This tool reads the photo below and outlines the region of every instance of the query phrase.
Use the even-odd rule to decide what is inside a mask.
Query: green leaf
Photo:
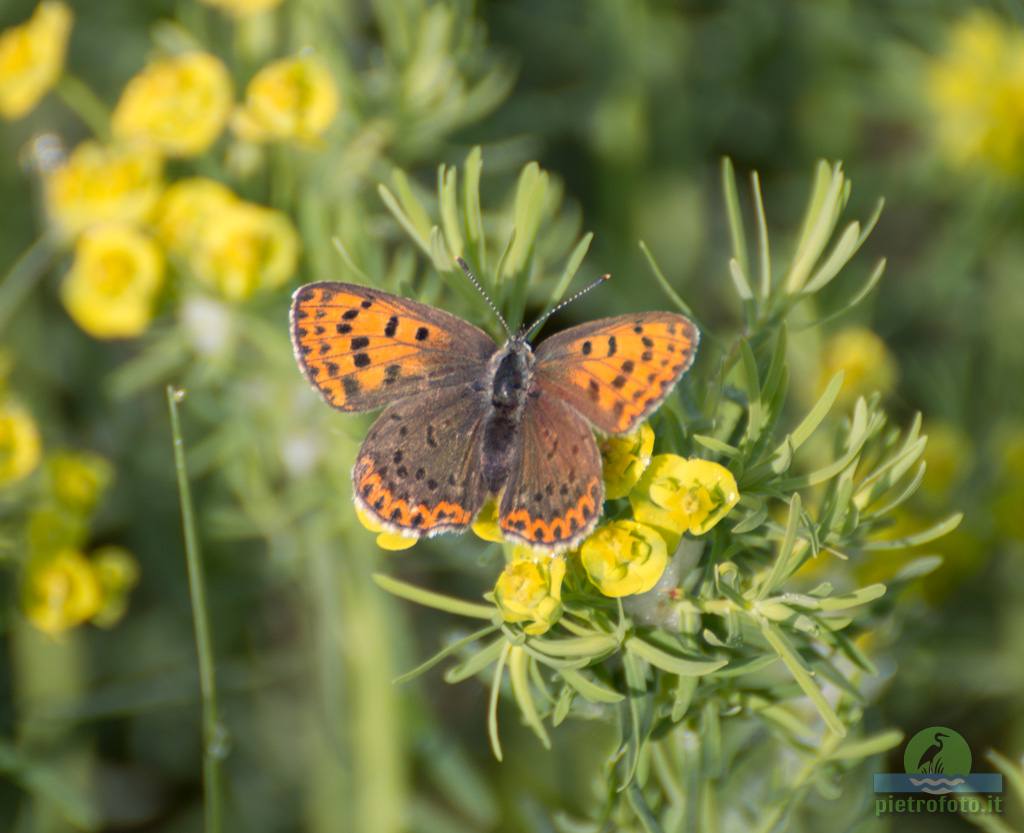
[[[754,296],[745,272],[736,259],[730,259],[729,264],[729,272],[738,295],[745,302],[753,300]]]
[[[828,755],[828,760],[860,760],[884,753],[900,744],[905,734],[899,730],[893,729],[880,732],[864,738],[851,739],[841,744]]]
[[[710,436],[699,434],[693,434],[693,439],[701,445],[710,450],[728,457],[733,458],[740,456],[740,450],[736,447]]]
[[[663,670],[681,676],[703,676],[724,667],[727,663],[727,659],[718,659],[714,660],[684,657],[664,651],[650,644],[639,637],[635,636],[627,639],[624,646],[627,653],[634,655]]]
[[[480,181],[483,164],[481,146],[474,146],[467,156],[464,165],[463,198],[465,222],[465,232],[474,256],[474,263],[483,275],[487,273],[485,233],[480,202]]]
[[[722,186],[732,245],[733,257],[742,275],[747,272],[749,263],[744,225],[740,208],[738,192],[733,165],[730,157],[723,157],[721,165]],[[753,297],[752,293],[746,297]],[[749,293],[749,283],[747,289]]]
[[[744,386],[748,395],[748,416],[746,432],[746,440],[751,443],[755,442],[760,435],[763,425],[763,418],[764,414],[761,399],[761,391],[756,359],[748,341],[744,338],[740,343],[740,354],[743,372]]]
[[[768,621],[761,619],[759,623],[762,634],[779,656],[800,688],[815,706],[830,730],[841,737],[845,737],[846,729],[831,705],[821,692],[804,662],[790,644],[779,627]]]
[[[550,750],[551,742],[538,713],[528,677],[527,668],[530,659],[521,646],[512,646],[508,654],[508,663],[510,680],[514,696],[525,722],[532,730],[546,749]]]
[[[737,677],[758,672],[777,661],[779,657],[769,654],[759,655],[731,662],[726,666],[712,673],[712,677],[716,679]]]
[[[375,573],[372,577],[373,581],[384,590],[409,601],[428,607],[467,617],[489,620],[494,620],[498,614],[494,607],[470,602],[420,588],[381,573]]]
[[[452,257],[462,257],[465,253],[458,207],[457,167],[447,167],[443,164],[438,167],[438,189],[441,220],[448,251]]]
[[[842,595],[823,598],[819,600],[819,608],[824,611],[842,610],[871,603],[886,594],[886,584],[876,583],[859,589],[851,593]]]
[[[802,504],[799,493],[793,493],[790,499],[787,523],[779,551],[772,565],[770,573],[757,590],[756,599],[762,600],[788,579],[793,570],[793,556],[801,514]]]
[[[671,720],[677,723],[684,718],[688,711],[699,682],[696,677],[690,676],[678,676],[675,689],[671,713]]]
[[[963,514],[958,512],[953,514],[942,521],[922,531],[898,539],[869,541],[863,545],[863,549],[867,551],[889,550],[909,548],[928,543],[941,537],[954,530],[962,522]]]
[[[591,636],[557,639],[546,639],[538,637],[530,637],[526,643],[540,652],[556,657],[590,657],[597,658],[614,650],[618,645],[617,639],[609,635],[595,634]]]
[[[435,666],[449,656],[459,651],[463,648],[484,637],[489,635],[497,630],[499,626],[494,624],[474,632],[458,640],[451,643],[428,659],[409,671],[395,678],[392,682],[397,685],[402,684],[418,677]]]
[[[499,637],[466,659],[461,663],[448,669],[444,675],[445,682],[454,684],[474,676],[495,661],[503,651],[502,646],[509,641],[503,635]]]
[[[504,668],[512,645],[503,639],[495,667],[489,695],[487,724],[489,740],[494,756],[500,763],[503,759],[502,751],[498,729],[497,710]]]
[[[677,294],[660,268],[645,242],[641,240],[639,245],[656,279],[663,290],[679,311],[697,321],[696,317],[687,303]]]
[[[760,180],[758,174],[755,170],[751,175],[751,181],[757,226],[760,273],[760,287],[761,297],[767,300],[771,293],[771,264],[769,240],[765,211],[762,197]]]
[[[595,703],[613,704],[621,702],[625,699],[624,695],[593,680],[578,671],[570,669],[559,669],[558,672],[566,682],[569,685],[588,701]]]

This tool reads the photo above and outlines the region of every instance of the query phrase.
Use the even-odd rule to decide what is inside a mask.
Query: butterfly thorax
[[[525,341],[513,338],[495,354],[488,366],[489,381],[490,411],[485,422],[482,449],[483,472],[489,491],[497,494],[507,479],[512,465],[521,427],[523,410],[531,391],[532,372],[534,357],[531,348]]]

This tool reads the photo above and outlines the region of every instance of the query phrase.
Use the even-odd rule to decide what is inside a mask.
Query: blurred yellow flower
[[[149,142],[165,155],[182,157],[195,156],[206,151],[223,131],[232,107],[232,87],[228,70],[218,58],[203,52],[191,52],[159,59],[151,63],[128,82],[112,115],[112,132],[120,140]]]
[[[339,93],[329,68],[311,55],[279,60],[266,66],[255,75],[247,87],[245,103],[236,113],[233,120],[233,128],[239,137],[248,141],[261,142],[279,140],[309,141],[321,137],[338,113]]]
[[[92,565],[102,593],[102,603],[92,619],[93,624],[106,628],[113,626],[122,618],[127,608],[128,596],[139,580],[139,567],[132,555],[125,549],[114,546],[106,546],[92,553]]]
[[[626,497],[638,481],[650,462],[655,439],[654,432],[645,421],[633,433],[623,436],[610,436],[603,439],[600,444],[603,463],[603,473],[606,499],[614,499]]]
[[[228,187],[213,179],[194,177],[180,180],[170,185],[162,196],[156,212],[156,226],[159,239],[170,250],[181,253],[193,252],[204,232],[214,224],[226,209],[237,201],[237,197]]]
[[[230,300],[244,300],[258,291],[276,287],[286,282],[295,272],[299,249],[297,234],[288,217],[280,212],[250,203],[238,202],[227,206],[207,228],[191,259],[192,268],[198,278]]]
[[[29,21],[0,33],[0,116],[10,120],[18,119],[33,109],[41,98],[55,85],[63,70],[67,43],[72,25],[72,13],[65,3],[44,1],[37,6]]]
[[[948,498],[967,471],[973,457],[973,447],[970,439],[956,424],[937,422],[925,426],[927,441],[923,456],[926,467],[920,490],[923,495],[937,501]]]
[[[844,374],[843,384],[838,397],[839,404],[850,404],[860,396],[865,396],[877,391],[885,393],[892,389],[897,377],[897,366],[883,340],[871,330],[860,327],[848,327],[834,334],[824,345],[821,373],[819,379],[819,392],[823,391],[834,375],[841,370]]]
[[[18,404],[10,401],[2,401],[0,405],[0,486],[10,485],[23,479],[37,467],[41,454],[41,443],[38,428],[28,411]]]
[[[1024,167],[1024,35],[1014,23],[1001,19],[991,12],[975,9],[953,25],[945,52],[932,61],[927,78],[926,92],[936,116],[936,127],[940,146],[954,164],[980,162],[1006,172],[1020,172]]]
[[[23,609],[26,617],[40,630],[53,636],[86,622],[98,613],[102,604],[102,587],[92,564],[81,552],[73,549],[63,549],[51,555],[31,560],[27,568],[23,591]]]
[[[369,531],[377,534],[376,540],[377,546],[384,550],[399,551],[411,548],[418,542],[417,538],[402,535],[389,531],[380,523],[357,505],[355,509],[357,517],[361,524]]]
[[[660,531],[670,549],[674,549],[682,533],[687,531],[694,535],[702,535],[715,526],[738,502],[740,497],[735,479],[729,470],[719,464],[698,458],[686,459],[673,454],[662,454],[654,457],[629,496],[635,519]]]
[[[483,540],[496,543],[504,543],[504,538],[498,523],[498,502],[492,499],[486,502],[478,514],[471,527],[474,533]]]
[[[561,587],[566,571],[565,558],[541,555],[535,558],[525,557],[517,558],[508,563],[497,580],[493,593],[494,601],[506,623],[526,623],[523,628],[524,632],[531,635],[544,634],[560,617],[562,612]]]
[[[49,215],[65,235],[74,237],[90,226],[110,221],[143,222],[150,217],[161,192],[161,160],[156,153],[138,146],[115,145],[104,146],[94,141],[87,141],[80,144],[65,162],[46,177],[45,188]]]
[[[601,525],[583,544],[580,550],[581,561],[590,581],[607,597],[620,597],[645,592],[653,588],[662,575],[668,563],[668,553],[666,542],[656,529],[631,520],[618,520]]]
[[[235,17],[240,18],[266,12],[280,5],[283,0],[200,0],[205,4],[219,9]]]
[[[70,316],[84,331],[97,338],[122,338],[138,336],[146,330],[153,315],[156,298],[162,286],[164,277],[164,260],[161,250],[151,238],[129,225],[113,223],[94,228],[85,233],[76,244],[73,264],[62,286],[62,300]]]
[[[111,482],[113,475],[113,468],[109,461],[97,454],[89,452],[58,452],[49,457],[46,464],[54,497],[62,505],[80,512],[90,512],[98,502],[101,495]]]

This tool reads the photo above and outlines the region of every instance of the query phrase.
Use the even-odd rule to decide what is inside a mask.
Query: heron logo
[[[874,782],[876,816],[891,813],[947,812],[969,814],[1002,813],[1002,776],[997,773],[971,773],[972,755],[969,745],[958,732],[946,726],[932,726],[916,733],[906,745],[903,758],[905,774],[889,773],[875,773]],[[925,794],[929,798],[900,795],[909,794]]]

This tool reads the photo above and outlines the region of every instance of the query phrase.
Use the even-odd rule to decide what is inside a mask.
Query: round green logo
[[[971,770],[972,756],[969,746],[961,735],[948,727],[934,726],[920,731],[913,736],[905,748],[904,765],[906,774],[925,774],[968,775]]]

